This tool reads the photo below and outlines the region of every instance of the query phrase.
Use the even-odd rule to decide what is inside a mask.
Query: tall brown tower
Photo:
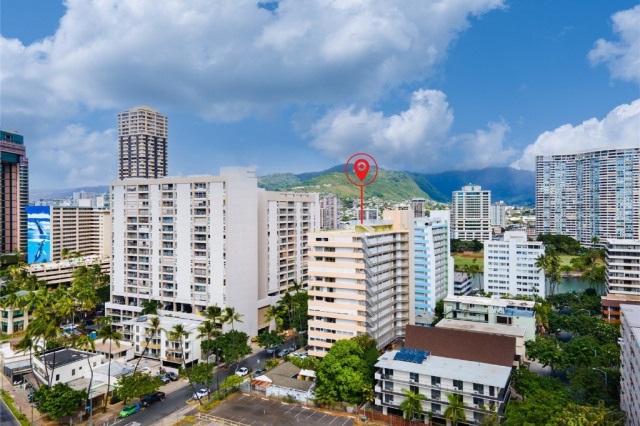
[[[0,253],[9,253],[17,249],[21,249],[26,252],[27,244],[27,219],[25,208],[28,203],[28,163],[23,136],[16,133],[0,130],[0,249]]]
[[[132,178],[159,178],[167,176],[168,170],[167,127],[168,120],[166,116],[147,106],[139,106],[118,114],[119,127],[119,179]]]

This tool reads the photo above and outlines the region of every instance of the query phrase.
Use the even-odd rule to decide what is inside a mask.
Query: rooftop
[[[101,357],[101,355],[94,353],[72,349],[63,349],[46,353],[44,356],[40,356],[40,360],[44,362],[49,366],[52,366],[54,362],[54,356],[55,358],[55,367],[57,368],[69,364],[77,362],[82,361],[86,362],[87,357]]]
[[[125,352],[133,347],[132,343],[125,341],[119,341],[119,347],[114,341],[111,345],[111,351],[110,348],[110,340],[106,340],[103,344],[102,339],[95,339],[95,348],[96,352],[109,353],[115,354]]]
[[[470,304],[504,307],[516,308],[533,309],[536,303],[532,301],[509,299],[503,299],[495,297],[463,296],[448,296],[443,300],[446,302],[456,302]]]
[[[425,327],[408,325],[406,329],[405,342],[405,348],[425,350],[436,356],[455,359],[510,367],[513,363],[516,343],[515,337],[483,333],[479,332],[439,327]]]
[[[503,324],[495,324],[483,323],[472,321],[464,321],[452,319],[444,319],[437,323],[436,327],[440,327],[450,329],[454,329],[500,335],[524,338],[526,329],[524,327],[514,326]]]
[[[134,372],[135,365],[130,364],[118,362],[119,361],[112,361],[110,369],[111,377],[119,377],[123,375],[128,375]],[[94,374],[102,374],[106,375],[109,374],[109,365],[110,364],[106,363],[93,369]]]
[[[272,380],[272,385],[306,392],[312,388],[314,384],[312,381],[300,380],[293,377],[298,375],[302,370],[289,362],[285,362],[270,370],[263,375]]]
[[[422,375],[444,377],[451,379],[482,384],[502,388],[508,383],[511,367],[497,365],[463,360],[432,355],[428,356],[422,363],[417,363],[395,360],[394,358],[399,351],[394,350],[383,354],[378,360],[375,367],[382,368],[389,368],[394,370],[403,371],[414,372]]]
[[[184,326],[186,332],[195,331],[205,320],[204,316],[201,320],[195,319],[190,319],[157,315],[160,320],[160,327],[166,331],[166,333],[170,333],[175,325],[179,324]],[[147,319],[154,315],[144,315],[131,320],[122,322],[123,325],[144,325],[149,326]]]
[[[638,329],[634,331],[638,339],[640,339],[640,305],[630,305],[622,304],[620,307],[622,313],[626,319],[629,324],[631,328]]]

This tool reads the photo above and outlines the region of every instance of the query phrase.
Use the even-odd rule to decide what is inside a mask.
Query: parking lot
[[[247,425],[288,425],[292,424],[311,425],[323,425],[344,426],[353,425],[353,418],[337,416],[298,405],[281,402],[258,397],[240,395],[221,404],[208,413],[212,415]]]

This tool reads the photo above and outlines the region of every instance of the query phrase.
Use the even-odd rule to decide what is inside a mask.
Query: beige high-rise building
[[[320,201],[320,229],[325,230],[329,230],[338,229],[339,221],[339,216],[340,198],[332,194],[320,196],[319,203]]]
[[[118,114],[119,144],[119,179],[134,178],[159,178],[167,176],[168,170],[168,149],[167,145],[168,131],[168,121],[166,116],[147,106],[139,106]]]
[[[85,207],[51,207],[52,214],[51,221],[51,239],[52,261],[60,261],[63,248],[72,253],[79,253],[85,256],[95,256],[102,258],[111,256],[111,218],[110,209]]]
[[[481,186],[469,184],[465,186],[459,191],[453,191],[452,198],[452,238],[467,241],[477,240],[483,242],[491,239],[491,233],[492,235],[490,208],[491,204],[491,191],[487,190],[482,190]]]
[[[309,288],[309,355],[323,357],[337,340],[348,339],[361,334],[368,333],[377,340],[379,347],[383,347],[404,333],[404,328],[413,317],[413,302],[410,296],[413,292],[413,269],[410,261],[413,257],[413,245],[411,241],[413,221],[411,212],[405,211],[385,212],[386,223],[378,225],[358,225],[352,230],[311,233],[309,237]]]

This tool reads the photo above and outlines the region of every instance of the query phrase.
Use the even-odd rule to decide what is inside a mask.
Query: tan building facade
[[[134,178],[160,178],[168,175],[168,149],[167,145],[168,131],[168,120],[166,116],[147,106],[139,106],[118,114],[119,146],[119,179]]]
[[[51,243],[52,261],[62,260],[62,250],[66,249],[72,253],[79,253],[84,256],[111,257],[111,218],[109,209],[86,207],[51,207]]]

